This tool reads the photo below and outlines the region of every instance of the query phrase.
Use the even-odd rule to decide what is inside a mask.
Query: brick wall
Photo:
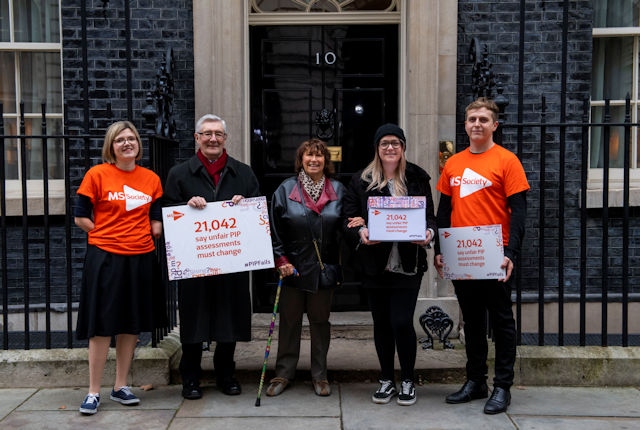
[[[84,139],[71,139],[69,152],[71,189],[73,196],[88,167],[100,162],[102,139],[109,124],[117,120],[130,119],[142,135],[152,132],[140,114],[146,105],[147,92],[155,89],[156,75],[166,53],[172,47],[175,64],[174,77],[174,118],[177,130],[177,139],[191,146],[194,120],[193,55],[193,21],[191,0],[109,0],[106,4],[101,0],[69,0],[62,2],[63,76],[64,100],[67,106],[66,118],[69,134],[90,134],[96,137],[90,141],[87,155]],[[29,250],[28,269],[29,300],[31,304],[44,303],[46,271],[48,266],[51,276],[51,302],[66,303],[66,243],[63,216],[50,218],[50,231],[45,235],[42,217],[29,217],[27,237],[23,237],[21,218],[7,219],[8,274],[8,305],[23,304],[25,287],[23,245],[26,241]],[[70,242],[72,249],[72,300],[77,302],[87,235],[74,225]],[[125,1],[128,1],[130,21],[130,91],[127,84],[127,41]],[[82,2],[86,9],[86,53],[87,75],[83,70]],[[52,258],[47,262],[44,257],[44,243],[49,243]],[[143,144],[146,155],[141,164],[148,165],[148,144],[143,136]],[[84,78],[88,80],[88,94],[84,90]],[[128,117],[128,103],[132,105],[132,116]]]
[[[468,56],[470,42],[474,38],[487,45],[490,63],[510,102],[506,109],[504,145],[514,151],[521,150],[521,157],[531,185],[526,237],[522,262],[523,290],[535,295],[541,283],[550,294],[557,293],[560,271],[558,266],[559,232],[564,232],[564,285],[567,293],[577,293],[579,286],[579,218],[580,137],[577,129],[569,129],[562,143],[558,128],[550,127],[544,137],[546,151],[545,176],[540,178],[541,137],[536,129],[526,129],[520,142],[515,129],[508,127],[518,121],[531,123],[540,121],[540,96],[545,94],[548,111],[546,122],[558,122],[564,106],[568,123],[581,121],[583,100],[590,95],[592,2],[585,0],[569,1],[566,17],[568,62],[565,76],[562,72],[562,46],[565,15],[563,2],[502,0],[498,1],[459,0],[458,73],[457,107],[458,115],[457,145],[460,150],[468,144],[462,125],[464,108],[471,99],[471,66]],[[128,0],[131,32],[131,91],[127,91],[125,0],[109,0],[104,9],[102,0],[86,0],[86,39],[88,94],[84,94],[83,49],[81,0],[67,0],[62,7],[64,89],[68,126],[72,133],[84,134],[86,121],[89,132],[97,137],[90,144],[89,165],[99,161],[101,141],[105,128],[113,121],[127,118],[128,99],[132,105],[132,119],[143,134],[147,131],[141,112],[146,105],[146,93],[153,88],[157,71],[168,49],[172,47],[175,61],[174,79],[175,91],[174,117],[181,146],[191,151],[194,117],[192,0]],[[63,267],[57,263],[65,252],[62,216],[54,219],[50,238],[45,238],[42,220],[30,219],[28,246],[36,252],[30,262],[30,292],[33,302],[42,301],[44,272],[43,242],[49,240],[52,247],[52,274],[56,287],[63,283]],[[18,219],[9,221],[9,304],[19,303],[23,295],[22,230]],[[589,247],[588,291],[598,294],[601,282],[601,247],[597,238],[602,237],[601,212],[589,211],[589,237],[596,243]],[[619,292],[621,222],[619,212],[613,211],[608,229],[610,236],[610,271],[612,292]],[[72,193],[77,188],[87,167],[84,141],[72,140],[70,151]],[[73,300],[76,300],[86,236],[74,225],[72,232]],[[633,209],[631,254],[636,262],[640,254],[640,228],[637,212]],[[640,264],[631,264],[632,290],[639,293]],[[560,144],[565,150],[565,177],[560,179]],[[521,5],[524,4],[524,35],[520,35]],[[54,290],[52,302],[64,296],[63,292]],[[542,270],[537,266],[541,253],[545,257]],[[561,202],[564,206],[564,221],[559,218]],[[541,199],[545,202],[544,214],[540,215]],[[564,183],[565,191],[560,195],[559,182]],[[544,241],[542,251],[538,244],[541,235]],[[541,183],[548,189],[540,196]]]
[[[504,0],[493,1],[459,0],[458,71],[458,110],[457,149],[461,150],[469,144],[463,126],[465,106],[472,100],[471,77],[472,65],[468,56],[471,41],[476,37],[482,47],[485,43],[497,79],[501,81],[509,103],[506,109],[503,144],[520,155],[531,186],[528,201],[527,231],[522,254],[522,285],[524,294],[536,299],[541,284],[548,298],[559,292],[559,282],[564,285],[564,294],[575,297],[580,287],[580,216],[581,134],[580,127],[567,128],[564,137],[558,127],[549,126],[541,139],[539,128],[525,128],[520,139],[514,123],[537,123],[541,121],[541,96],[545,96],[547,109],[546,123],[566,122],[581,123],[583,114],[583,101],[589,98],[591,89],[592,21],[592,5],[590,1],[568,1],[568,11],[564,10],[565,2]],[[588,265],[587,293],[601,293],[602,277],[602,232],[602,210],[590,210],[588,216]],[[612,209],[607,227],[610,237],[609,294],[620,294],[621,211]],[[640,249],[633,233],[640,229],[637,210],[633,207],[631,226],[632,248],[629,253],[636,262]],[[566,39],[567,64],[565,74],[562,67],[563,28],[567,28]],[[632,263],[631,280],[632,292],[638,293],[638,272]],[[564,234],[564,265],[559,268],[560,234]],[[541,141],[544,141],[545,154],[544,177],[541,177]],[[543,268],[539,267],[540,252],[543,256]],[[561,163],[565,172],[561,178]],[[540,201],[545,201],[542,213]],[[538,246],[542,236],[543,248]],[[525,29],[521,35],[521,22]],[[560,217],[564,208],[564,218]]]
[[[188,0],[149,0],[129,1],[130,26],[131,92],[127,88],[127,44],[126,13],[124,0],[110,0],[104,8],[102,0],[88,0],[86,8],[86,47],[88,66],[89,129],[99,134],[114,120],[131,119],[141,132],[148,131],[141,113],[146,105],[146,94],[155,87],[156,74],[168,49],[172,47],[175,63],[174,78],[175,94],[174,113],[179,139],[190,138],[194,120],[193,55],[193,31],[192,2]],[[84,129],[84,109],[82,49],[82,9],[80,0],[63,2],[62,11],[64,78],[64,96],[70,108],[67,117],[72,128]],[[133,116],[129,119],[127,113],[129,99],[132,104]],[[109,102],[112,114],[108,114]]]

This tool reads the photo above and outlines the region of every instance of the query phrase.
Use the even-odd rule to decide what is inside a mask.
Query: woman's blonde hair
[[[362,180],[369,183],[365,191],[376,190],[382,190],[388,185],[389,181],[385,176],[381,160],[379,154],[379,147],[376,147],[375,151],[374,158],[368,166],[366,166],[361,175]],[[407,194],[406,173],[406,163],[407,163],[404,150],[405,146],[404,142],[402,142],[403,151],[401,153],[401,157],[395,172],[395,180],[392,182],[393,188],[390,193],[395,196],[403,196]]]
[[[138,143],[138,152],[136,157],[136,161],[141,159],[143,155],[142,142],[139,134],[135,126],[129,121],[118,121],[109,126],[105,134],[102,150],[102,159],[104,163],[115,164],[116,160],[115,154],[113,148],[113,144],[117,135],[129,128],[134,134]]]

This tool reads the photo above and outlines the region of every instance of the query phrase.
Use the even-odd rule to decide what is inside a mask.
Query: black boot
[[[192,381],[184,381],[183,384],[182,394],[183,398],[190,400],[196,400],[202,398],[202,391],[199,386],[198,382]]]
[[[239,382],[232,376],[225,376],[217,378],[217,384],[218,387],[224,394],[229,395],[237,395],[241,394],[241,387]]]
[[[241,394],[241,388],[240,383],[234,378],[235,367],[235,363],[233,359],[235,348],[235,342],[231,343],[217,343],[214,355],[214,368],[217,376],[216,383],[219,389],[226,395],[237,395]]]
[[[202,392],[199,381],[201,374],[201,367],[202,347],[201,343],[195,343],[193,344],[182,344],[182,355],[179,368],[183,384],[182,395],[185,399],[194,400],[202,397]]]

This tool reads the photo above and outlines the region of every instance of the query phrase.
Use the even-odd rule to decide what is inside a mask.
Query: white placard
[[[162,208],[165,239],[169,280],[175,280],[255,270],[274,267],[274,262],[266,197],[244,198],[236,205],[230,201],[208,202],[205,209],[196,209],[186,205]]]
[[[368,220],[369,240],[376,241],[392,241],[396,242],[409,241],[422,241],[426,239],[426,220],[425,216],[426,206],[426,196],[414,196],[392,197],[378,196],[368,198]]]
[[[456,280],[481,279],[500,279],[505,277],[505,271],[499,267],[504,259],[502,229],[501,225],[486,225],[469,227],[443,228],[438,230],[440,247],[444,264],[444,278]]]

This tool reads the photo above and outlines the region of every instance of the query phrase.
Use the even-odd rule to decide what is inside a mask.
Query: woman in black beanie
[[[378,128],[374,136],[375,154],[370,164],[352,177],[343,203],[344,219],[362,217],[368,222],[367,199],[371,196],[425,196],[427,204],[425,213],[427,229],[425,241],[382,242],[370,241],[368,227],[351,227],[345,225],[346,235],[350,238],[356,249],[356,260],[368,298],[374,324],[374,340],[381,369],[380,387],[372,396],[373,403],[385,404],[397,395],[397,403],[401,405],[413,405],[416,400],[414,381],[414,372],[417,349],[417,338],[413,323],[413,318],[422,277],[427,268],[427,256],[425,248],[435,236],[436,223],[429,175],[420,167],[405,160],[406,140],[403,130],[395,124],[384,124]],[[399,357],[401,382],[400,392],[396,389],[394,362],[396,349]]]

